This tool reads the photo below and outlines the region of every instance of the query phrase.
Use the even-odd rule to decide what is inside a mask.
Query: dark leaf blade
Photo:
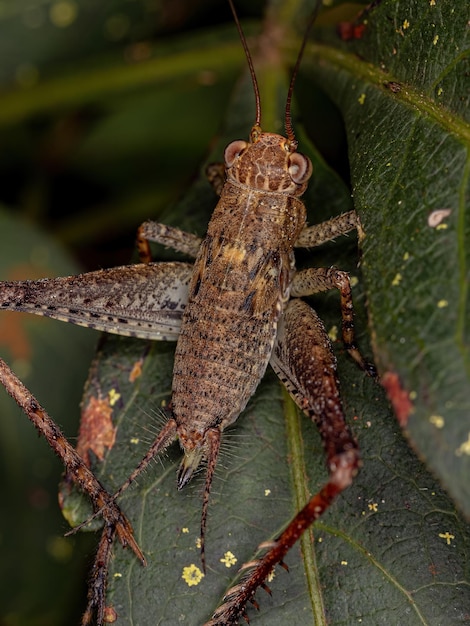
[[[465,120],[468,93],[461,80],[468,62],[464,14],[445,3],[439,10],[432,4],[383,2],[368,15],[365,39],[354,43],[349,53],[329,48],[316,48],[308,59],[309,66],[343,113],[348,137],[350,162],[355,207],[360,214],[365,232],[362,260],[375,355],[392,403],[413,444],[465,512],[470,514],[470,492],[467,478],[470,468],[468,415],[469,411],[468,297],[469,237],[468,219],[470,130]],[[410,53],[416,47],[416,58]],[[419,20],[415,22],[419,4]]]
[[[442,620],[457,624],[465,615],[470,596],[466,578],[466,553],[468,549],[468,525],[456,516],[453,504],[409,449],[390,413],[385,400],[369,382],[353,385],[347,374],[348,363],[341,382],[350,381],[345,396],[349,414],[357,416],[351,423],[360,442],[364,465],[354,484],[344,496],[316,526],[316,549],[322,579],[325,605],[330,623],[384,623],[435,624]],[[447,545],[446,532],[452,535]],[[453,559],[456,550],[461,555]]]
[[[455,621],[448,617],[447,623],[459,623],[470,600],[465,569],[469,527],[457,516],[451,502],[409,450],[378,388],[340,355],[341,379],[348,417],[361,444],[364,466],[354,485],[337,501],[314,530],[315,564],[305,558],[305,552],[313,549],[309,541],[295,547],[288,556],[289,575],[279,567],[274,580],[269,582],[272,598],[260,591],[256,598],[262,607],[260,613],[249,610],[252,623],[281,625],[293,614],[306,616],[297,623],[311,623],[313,595],[325,605],[329,624],[374,620],[378,611],[387,623],[403,620],[410,624],[435,623],[432,616],[456,614]],[[198,547],[202,481],[193,483],[182,492],[176,491],[176,471],[181,457],[177,447],[141,477],[120,502],[133,523],[150,565],[143,569],[131,553],[117,546],[111,572],[109,601],[121,619],[141,624],[172,623],[185,616],[183,623],[203,625],[230,583],[239,565],[251,559],[257,544],[274,536],[299,507],[297,493],[314,492],[325,481],[324,458],[315,427],[295,410],[282,408],[281,386],[270,373],[232,431],[228,431],[210,507],[207,547],[208,572],[197,584],[200,561]],[[99,375],[89,386],[89,393],[118,398],[114,415],[119,439],[99,470],[104,483],[115,488],[126,477],[147,447],[143,443],[162,420],[154,417],[169,394],[172,362],[172,347],[156,343],[147,355],[145,342],[111,339],[105,344]],[[132,363],[144,359],[141,378],[129,384]],[[287,438],[286,421],[296,423]],[[295,450],[299,443],[304,449],[303,460]],[[319,576],[320,584],[311,581]]]

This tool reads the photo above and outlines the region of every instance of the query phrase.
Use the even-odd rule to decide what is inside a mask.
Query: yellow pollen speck
[[[443,224],[439,224],[436,228],[436,230],[446,230],[448,227],[449,226],[445,223],[441,223]]]
[[[265,489],[264,494],[265,496],[269,496],[271,494],[271,490],[269,489]]]
[[[204,576],[204,574],[195,564],[191,564],[191,565],[183,568],[182,578],[186,582],[188,586],[195,586],[199,584]]]
[[[403,260],[406,261],[410,258],[410,256],[409,252],[405,252],[403,256]]]
[[[228,568],[229,568],[237,562],[237,559],[233,553],[229,551],[227,551],[224,555],[224,557],[220,559],[220,562],[224,564]]]
[[[108,392],[109,402],[110,406],[113,407],[117,402],[120,399],[121,395],[113,388]]]
[[[336,341],[338,336],[338,327],[335,325],[333,325],[328,332],[328,336],[331,341]]]
[[[319,542],[317,543],[322,543],[323,540],[322,537],[319,537],[317,541]]]
[[[348,561],[344,560],[342,560],[341,563],[341,565],[345,566],[348,565]]]
[[[450,545],[451,541],[451,540],[455,539],[455,536],[447,531],[445,532],[447,533],[440,533],[438,536],[441,538],[446,540],[447,545]]]
[[[188,534],[189,532],[189,528],[185,527],[183,528],[182,529],[182,533],[184,534]]]
[[[392,282],[392,286],[396,286],[400,283],[402,279],[402,275],[399,273],[397,273],[393,279]]]
[[[466,441],[459,446],[455,453],[458,456],[462,456],[463,454],[468,455],[470,455],[470,433],[469,431],[467,441]]]
[[[438,301],[437,306],[439,308],[446,308],[448,305],[449,304],[447,300],[443,299],[442,299]]]
[[[444,91],[442,87],[439,87],[438,92],[437,90],[437,95],[440,96],[441,96]]]
[[[136,437],[133,437],[130,439],[130,443],[136,445],[138,444],[140,440]]]
[[[114,574],[114,578],[120,578],[122,577],[122,573],[118,572],[115,572]]]
[[[416,391],[412,390],[411,392],[410,390],[409,397],[411,401],[412,399],[412,401],[416,399],[418,394],[417,393]]]
[[[391,162],[388,162],[386,165],[386,167],[391,167]]]
[[[430,423],[437,427],[436,428],[440,429],[444,427],[445,422],[443,417],[439,415],[431,415],[429,419]]]
[[[359,280],[357,276],[351,276],[350,279],[350,283],[351,287],[355,287],[359,282]]]
[[[202,544],[201,543],[201,539],[199,536],[195,541],[196,548],[199,549],[200,549]]]
[[[378,510],[378,504],[376,503],[369,503],[368,506],[369,510],[375,512],[379,511]]]
[[[410,22],[406,19],[405,19],[402,25],[402,28],[405,30],[409,28],[410,26]]]
[[[358,103],[361,105],[363,105],[365,101],[366,97],[366,94],[364,93],[362,93],[358,99]]]
[[[268,575],[266,580],[269,582],[273,582],[272,581],[275,577],[275,570],[273,569]]]
[[[78,5],[70,0],[61,0],[61,1],[53,3],[50,9],[49,16],[52,23],[57,27],[62,28],[70,26],[76,19],[78,12]]]
[[[435,6],[436,4],[436,0],[430,0],[429,4],[431,5],[429,6]]]
[[[436,34],[433,39],[433,45],[436,45],[439,39],[439,35]]]

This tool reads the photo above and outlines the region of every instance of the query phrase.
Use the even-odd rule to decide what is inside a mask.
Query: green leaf
[[[309,73],[317,79],[342,112],[347,134],[354,203],[361,217],[365,233],[362,262],[375,355],[382,378],[401,423],[417,451],[435,473],[466,515],[470,515],[470,492],[468,480],[470,469],[469,385],[470,363],[468,335],[469,301],[468,289],[470,258],[468,207],[470,163],[469,91],[464,79],[469,67],[467,13],[463,7],[447,2],[384,2],[369,12],[363,38],[340,47],[312,46],[305,57]],[[324,39],[335,43],[330,33]]]

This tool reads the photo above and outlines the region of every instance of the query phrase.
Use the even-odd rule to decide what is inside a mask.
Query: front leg
[[[181,229],[149,220],[141,225],[137,231],[136,244],[139,254],[139,258],[142,263],[151,263],[152,257],[149,243],[154,242],[159,243],[164,246],[185,254],[192,258],[196,258],[202,239],[196,235],[181,230]],[[206,176],[218,197],[222,191],[225,180],[225,167],[223,163],[211,163],[206,169]]]
[[[195,259],[202,241],[200,237],[177,228],[149,220],[143,223],[137,231],[136,244],[139,254],[139,258],[142,263],[150,263],[152,259],[149,242],[155,242],[167,247],[187,255]]]
[[[236,586],[228,591],[222,604],[205,626],[223,626],[237,624],[240,617],[246,615],[246,602],[252,601],[257,588],[262,586],[276,564],[281,563],[289,550],[316,519],[320,517],[338,495],[352,483],[360,465],[360,457],[357,444],[346,422],[340,398],[335,359],[328,336],[319,317],[307,304],[295,298],[289,303],[279,324],[276,341],[270,363],[296,403],[317,425],[327,457],[329,480],[292,520],[284,531],[276,540],[262,544],[259,549],[267,552],[260,558],[242,566],[241,570],[245,572]]]
[[[359,218],[356,211],[352,210],[323,222],[304,228],[300,234],[295,244],[295,248],[308,248],[315,247],[332,240],[341,235],[345,235],[355,229],[358,231],[359,239],[363,238],[363,233]]]

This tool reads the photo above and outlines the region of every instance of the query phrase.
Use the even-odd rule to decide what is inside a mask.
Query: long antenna
[[[291,107],[293,91],[300,65],[309,35],[312,27],[318,14],[321,2],[318,0],[313,11],[308,23],[295,64],[290,83],[286,100],[285,119],[285,130],[287,138],[290,144],[296,146],[295,134],[293,129]],[[256,107],[256,126],[261,127],[261,106],[259,88],[252,59],[235,7],[232,0],[228,0],[234,19],[246,57],[250,72],[254,91]]]
[[[289,87],[286,101],[285,118],[285,130],[287,138],[291,144],[296,145],[296,141],[292,123],[291,105],[294,86],[309,34],[316,18],[320,7],[321,2],[317,1],[316,5],[308,23],[297,58],[292,75]]]
[[[261,126],[261,106],[259,88],[255,72],[251,55],[247,44],[246,39],[233,3],[233,0],[229,0],[229,4],[232,11],[235,23],[244,49],[250,72],[254,91],[256,106],[256,126]]]

